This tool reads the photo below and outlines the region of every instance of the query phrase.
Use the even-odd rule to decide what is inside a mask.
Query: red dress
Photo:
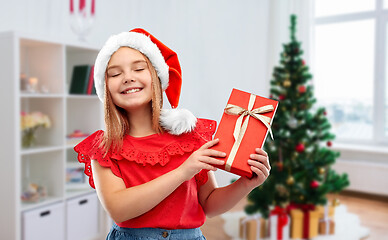
[[[110,168],[114,175],[122,178],[127,188],[139,185],[152,180],[178,167],[197,149],[212,138],[216,128],[216,122],[212,120],[202,119],[198,119],[196,127],[192,132],[177,136],[166,133],[160,135],[156,134],[144,137],[133,137],[129,135],[124,137],[122,150],[119,152],[108,151],[108,154],[104,157],[104,150],[98,146],[103,136],[103,130],[97,131],[73,148],[78,154],[78,161],[85,164],[85,173],[89,178],[90,186],[94,188],[93,176],[90,163],[92,159],[97,160],[101,166]],[[205,215],[198,199],[198,191],[200,186],[207,182],[207,170],[203,170],[192,179],[183,183],[171,194],[151,210],[135,218],[116,224],[121,227],[134,228],[142,228],[147,227],[169,229],[183,229],[200,227],[205,221]]]

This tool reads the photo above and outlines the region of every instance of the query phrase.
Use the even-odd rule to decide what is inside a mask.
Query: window
[[[388,52],[388,30],[388,0],[315,0],[315,42],[314,55],[315,59],[314,72],[315,95],[319,104],[325,106],[327,110],[327,116],[331,121],[332,129],[338,141],[376,145],[388,142],[388,83],[387,79],[388,73],[388,63],[386,59]]]

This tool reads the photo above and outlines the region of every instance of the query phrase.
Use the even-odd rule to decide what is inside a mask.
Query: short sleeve
[[[203,144],[208,141],[212,140],[212,137],[214,134],[215,133],[217,124],[216,121],[207,119],[198,119],[196,126],[195,131],[202,139],[203,140]]]
[[[205,119],[198,119],[197,124],[195,130],[196,134],[198,134],[201,138],[201,145],[211,140],[216,130],[217,123],[213,120]],[[208,174],[209,170],[202,169],[199,173],[195,175],[196,183],[197,181],[197,186],[199,187],[204,184],[208,181]]]
[[[208,174],[209,170],[202,169],[199,173],[195,175],[195,179],[198,187],[199,187],[205,184],[208,180]]]
[[[85,164],[85,169],[84,173],[89,177],[89,183],[92,188],[95,188],[91,166],[91,160],[97,160],[102,167],[109,167],[114,175],[118,176],[118,177],[122,178],[120,170],[117,164],[116,160],[111,159],[109,154],[105,154],[105,150],[100,146],[103,136],[104,132],[101,130],[96,132],[89,136],[73,148],[78,153],[78,161]]]

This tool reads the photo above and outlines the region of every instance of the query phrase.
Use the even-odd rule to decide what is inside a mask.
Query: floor
[[[388,239],[388,197],[375,196],[350,192],[346,192],[337,196],[329,195],[327,199],[331,200],[337,197],[341,204],[346,204],[348,212],[356,214],[360,217],[362,226],[364,226],[370,229],[370,236],[361,240],[377,240]],[[223,230],[223,221],[221,217],[217,216],[206,220],[206,223],[201,228],[203,233],[208,240],[232,240]],[[231,211],[242,211],[246,203],[246,199],[242,199]]]

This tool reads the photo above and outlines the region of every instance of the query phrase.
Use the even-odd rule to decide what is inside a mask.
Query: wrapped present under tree
[[[260,214],[244,217],[240,219],[240,224],[239,235],[241,239],[246,240],[252,240],[263,239],[267,237],[268,235],[268,220],[262,218]]]

